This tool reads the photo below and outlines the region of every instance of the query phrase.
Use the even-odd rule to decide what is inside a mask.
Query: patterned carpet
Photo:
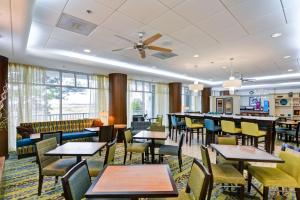
[[[60,182],[55,185],[54,181],[54,177],[48,177],[44,178],[44,182],[43,187],[42,194],[39,198],[37,195],[38,175],[38,167],[35,161],[35,157],[26,158],[18,160],[12,157],[5,162],[5,168],[3,180],[3,184],[4,194],[0,199],[65,199],[61,197],[62,189]],[[183,171],[180,173],[178,165],[177,157],[167,157],[165,161],[170,167],[179,190],[184,189],[189,175],[190,168],[193,158],[188,156],[183,155]],[[214,189],[212,199],[217,199],[232,200],[239,199],[235,196],[224,195],[222,189]],[[123,145],[118,145],[115,159],[115,163],[119,164],[123,163],[124,149]],[[140,156],[139,154],[133,154],[132,160],[126,162],[129,164],[141,163]],[[252,188],[252,193],[245,199],[260,199],[260,197]],[[271,195],[271,199],[281,199],[274,191]],[[294,194],[287,192],[288,198],[283,199],[295,199]],[[98,155],[93,156],[95,157],[88,159],[99,159]],[[104,159],[102,155],[100,159]]]

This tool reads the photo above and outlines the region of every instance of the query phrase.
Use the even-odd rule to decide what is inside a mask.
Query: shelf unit
[[[278,94],[276,95],[274,100],[275,102],[275,115],[280,116],[284,116],[288,118],[290,118],[294,120],[300,120],[300,98],[299,93],[294,93],[292,96],[288,94]]]

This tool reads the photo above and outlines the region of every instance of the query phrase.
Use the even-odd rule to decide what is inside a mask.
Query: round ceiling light
[[[272,39],[273,38],[276,38],[282,36],[282,33],[278,33],[280,32],[271,34]]]

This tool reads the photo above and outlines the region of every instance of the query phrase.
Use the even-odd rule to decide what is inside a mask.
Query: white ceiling
[[[39,32],[38,37],[34,38],[33,48],[46,50],[57,49],[80,53],[84,53],[83,49],[92,49],[90,55],[112,59],[152,67],[206,80],[220,81],[228,78],[230,74],[230,57],[235,58],[232,64],[234,71],[243,73],[247,77],[264,76],[299,72],[300,68],[299,62],[300,34],[300,0],[281,0],[83,0],[25,0],[21,2],[17,0],[0,0],[0,50],[0,54],[6,55],[14,61],[20,61],[28,63],[60,67],[61,66],[68,67],[84,65],[94,65],[93,72],[98,70],[99,73],[120,72],[126,72],[134,76],[145,75],[145,73],[131,70],[87,63],[60,56],[49,57],[45,54],[35,55],[25,54],[28,34],[31,22]],[[147,50],[147,58],[142,60],[134,50],[119,52],[111,52],[112,49],[130,46],[131,44],[118,38],[113,35],[118,34],[135,41],[138,39],[137,32],[144,31],[147,37],[159,32],[164,36],[154,44],[172,49],[179,56],[165,60],[160,60],[152,56],[153,51]],[[79,35],[56,27],[57,22],[62,12],[96,24],[97,28],[88,36]],[[279,31],[283,36],[272,39],[271,34]],[[287,55],[292,56],[288,59],[282,59]],[[91,9],[92,13],[88,15],[86,11]],[[193,54],[198,54],[199,58],[194,58]],[[167,79],[158,77],[162,82]],[[293,72],[288,72],[288,69],[293,69]],[[221,68],[227,66],[226,70]],[[23,17],[20,13],[24,13]]]

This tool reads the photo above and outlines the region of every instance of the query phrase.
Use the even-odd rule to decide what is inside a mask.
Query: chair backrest
[[[150,125],[150,126],[149,130],[152,131],[165,132],[165,126],[156,126]]]
[[[207,169],[199,160],[195,159],[194,160],[192,166],[190,175],[188,181],[187,185],[186,192],[192,192],[193,195],[195,200],[201,200],[206,199],[206,198],[208,191],[208,187],[210,179],[210,174]]]
[[[259,128],[257,123],[249,122],[242,121],[241,124],[242,133],[248,135],[255,135],[259,133]]]
[[[115,138],[111,143],[108,143],[106,147],[106,150],[107,148],[105,157],[104,162],[104,166],[108,164],[109,166],[109,164],[113,164],[114,162],[115,153],[117,145],[117,134]]]
[[[54,132],[51,132],[41,133],[41,139],[43,140],[51,138],[56,138],[57,144],[62,145],[62,131],[58,131]]]
[[[132,133],[130,129],[128,129],[124,131],[124,142],[125,148],[127,148],[127,144],[132,142],[133,136],[132,138]]]
[[[162,125],[163,119],[163,115],[157,115],[157,117],[156,122],[160,124],[161,125]]]
[[[43,155],[47,152],[56,148],[57,147],[57,143],[56,138],[53,137],[51,138],[37,142],[36,145],[37,159],[39,167],[40,170],[47,166],[55,161],[59,160],[59,156],[49,156]]]
[[[177,120],[176,116],[172,115],[171,118],[171,122],[172,126],[176,126],[177,124]]]
[[[207,147],[206,147],[202,145],[201,146],[201,151],[202,161],[204,165],[208,170],[211,175],[212,176],[213,176],[212,171],[212,169],[209,155]]]
[[[216,140],[217,142],[217,144],[228,145],[237,145],[238,143],[237,137],[233,136],[217,136]]]
[[[210,131],[214,131],[215,129],[215,125],[214,120],[210,119],[204,119],[204,124],[206,129]]]
[[[283,161],[284,159],[284,163],[279,163],[277,164],[277,168],[283,171],[296,179],[299,187],[300,187],[300,170],[299,166],[300,160],[300,155],[295,153],[285,151],[281,151],[279,154],[279,156]]]
[[[84,198],[85,194],[91,185],[91,179],[90,177],[86,160],[83,160],[77,164],[66,173],[62,178],[62,187],[63,185],[64,195],[65,199],[72,200],[79,200],[83,198]]]
[[[188,128],[192,127],[192,122],[191,118],[187,117],[185,117],[185,121],[186,125]]]
[[[221,120],[221,128],[223,132],[230,133],[235,131],[235,125],[234,121],[225,120]]]
[[[102,126],[100,127],[99,138],[99,142],[108,142],[112,141],[113,134],[114,130],[114,125],[105,125],[107,126]]]

